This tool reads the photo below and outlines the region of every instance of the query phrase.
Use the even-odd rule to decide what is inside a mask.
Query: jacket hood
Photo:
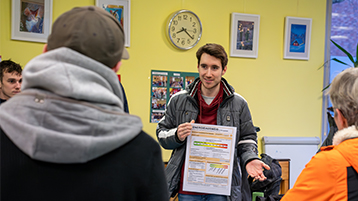
[[[357,159],[358,153],[358,131],[355,126],[350,126],[350,127],[340,130],[336,132],[333,138],[333,145],[336,145],[335,149],[337,149],[347,161],[351,164],[354,169],[358,172],[358,163]]]
[[[122,94],[117,76],[111,69],[100,63],[68,48],[60,48],[40,55],[29,62],[23,70],[23,77],[22,92],[2,104],[0,108],[0,126],[5,133],[21,150],[34,159],[48,162],[61,163],[83,163],[103,155],[127,143],[139,134],[142,128],[141,118],[123,112]]]

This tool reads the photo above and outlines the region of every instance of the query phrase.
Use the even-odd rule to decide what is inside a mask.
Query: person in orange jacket
[[[329,93],[334,111],[334,119],[337,125],[338,130],[333,139],[333,145],[320,148],[321,152],[317,153],[306,166],[297,179],[293,187],[283,197],[280,201],[296,200],[294,201],[306,200],[304,201],[312,200],[323,201],[358,200],[358,110],[358,68],[350,68],[343,71],[335,77],[330,87]]]

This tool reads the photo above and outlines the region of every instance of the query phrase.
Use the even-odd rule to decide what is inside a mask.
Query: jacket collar
[[[358,131],[354,125],[347,128],[340,130],[336,132],[333,138],[333,145],[337,145],[344,141],[345,140],[354,138],[358,138]]]

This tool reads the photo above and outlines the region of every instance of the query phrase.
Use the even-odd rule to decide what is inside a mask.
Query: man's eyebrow
[[[7,81],[20,81],[23,79],[21,78],[18,80],[15,78],[8,78]]]

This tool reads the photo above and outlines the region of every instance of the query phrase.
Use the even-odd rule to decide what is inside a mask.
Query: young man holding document
[[[173,152],[166,169],[166,175],[171,198],[178,193],[179,201],[186,200],[205,200],[226,201],[229,197],[229,200],[246,201],[251,200],[251,193],[247,178],[248,175],[261,181],[266,179],[263,173],[263,168],[269,169],[269,167],[260,160],[257,154],[257,135],[252,122],[251,115],[246,100],[238,94],[233,89],[222,76],[226,73],[228,60],[227,55],[223,47],[217,44],[207,44],[197,50],[198,67],[199,77],[183,91],[179,92],[172,96],[168,104],[164,117],[159,121],[156,133],[161,146],[166,149],[172,149]],[[186,150],[186,139],[191,134],[192,128],[192,123],[237,127],[233,169],[232,173],[231,192],[229,196],[216,194],[192,192],[183,190],[184,165]]]

